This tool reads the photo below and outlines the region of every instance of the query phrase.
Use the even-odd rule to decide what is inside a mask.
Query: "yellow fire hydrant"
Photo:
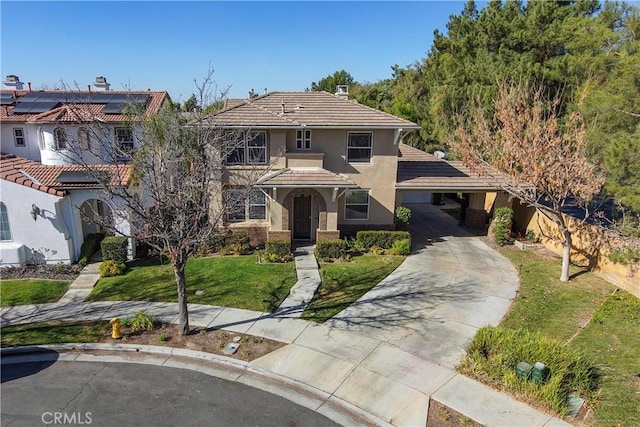
[[[112,337],[113,339],[117,339],[121,338],[121,325],[120,320],[118,317],[114,317],[116,318],[111,319],[110,323],[112,326]]]

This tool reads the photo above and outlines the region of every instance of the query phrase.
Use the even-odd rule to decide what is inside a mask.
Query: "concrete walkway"
[[[519,281],[518,274],[510,262],[480,240],[459,227],[457,221],[436,207],[429,205],[413,205],[410,230],[413,238],[412,253],[395,271],[357,301],[326,323],[332,327],[355,332],[387,343],[420,357],[452,369],[463,358],[465,346],[475,334],[478,328],[488,324],[497,325],[508,310],[517,292]]]
[[[82,269],[79,275],[71,284],[68,290],[58,302],[62,304],[80,302],[84,301],[100,278],[100,262],[91,262]]]
[[[294,251],[297,281],[291,289],[289,294],[276,311],[275,315],[299,318],[307,305],[311,300],[321,282],[317,262],[314,255],[315,245],[304,245],[295,247]]]
[[[224,329],[282,341],[289,345],[249,363],[238,361],[240,367],[284,384],[284,388],[300,387],[314,395],[314,399],[297,397],[312,406],[318,403],[318,399],[325,404],[350,408],[355,413],[369,420],[370,424],[405,426],[425,425],[430,397],[482,424],[496,426],[546,426],[566,424],[492,389],[433,362],[388,343],[364,335],[298,319],[284,318],[275,315],[231,308],[191,304],[189,308],[191,326]],[[175,303],[122,302],[62,303],[9,307],[1,308],[0,326],[57,320],[64,321],[95,321],[130,316],[141,310],[153,313],[162,321],[177,323],[178,309]],[[225,359],[225,365],[237,365],[237,361],[212,355],[202,356],[188,350],[125,345],[105,345],[109,350],[148,351],[160,351],[163,355],[188,356],[204,360]],[[75,345],[79,348],[97,348],[89,345]],[[91,355],[77,360],[91,360]],[[2,355],[12,352],[4,349]]]

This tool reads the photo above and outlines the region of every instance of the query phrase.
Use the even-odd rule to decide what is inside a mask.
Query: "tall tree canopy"
[[[321,79],[317,82],[311,82],[311,91],[326,91],[330,93],[335,93],[337,85],[354,85],[356,82],[352,75],[343,69],[335,72],[331,75],[329,75]]]

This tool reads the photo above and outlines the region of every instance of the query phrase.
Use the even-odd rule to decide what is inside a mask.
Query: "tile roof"
[[[228,100],[225,109],[209,116],[208,120],[215,125],[234,127],[322,127],[416,129],[420,128],[415,123],[369,107],[350,100],[340,98],[327,92],[272,92],[252,99],[240,100]]]
[[[25,168],[40,165],[40,163],[19,157],[12,154],[6,154],[2,153],[0,156],[0,179],[12,182],[32,188],[50,194],[61,197],[65,195],[65,192],[35,182],[22,172]]]
[[[165,101],[169,99],[168,93],[164,91],[109,91],[105,92],[87,91],[38,91],[38,93],[61,95],[68,95],[70,99],[75,98],[76,102],[61,102],[54,108],[43,113],[27,113],[21,114],[13,112],[13,106],[0,106],[0,120],[5,122],[20,123],[76,122],[98,120],[107,123],[120,123],[127,119],[123,114],[106,114],[102,112],[106,102],[102,103],[88,104],[83,102],[83,96],[105,93],[116,95],[149,95],[150,99],[146,106],[145,115],[148,116],[158,111]],[[0,93],[4,94],[11,93],[18,99],[22,96],[33,92],[25,91],[15,91],[1,90]]]
[[[402,143],[399,143],[399,149],[396,188],[403,189],[429,190],[446,192],[471,191],[493,191],[500,190],[506,179],[499,174],[491,175],[483,175],[473,172],[460,161],[447,161]]]
[[[322,168],[286,168],[270,174],[258,180],[257,185],[263,187],[300,187],[311,188],[315,187],[346,188],[357,188],[357,185],[348,177],[334,173]]]
[[[95,182],[81,182],[65,183],[57,181],[62,172],[82,172],[88,169],[82,165],[46,165],[10,154],[2,153],[0,157],[0,178],[9,181],[51,194],[59,196],[65,196],[64,190],[86,188],[99,188]],[[131,181],[132,165],[93,165],[90,169],[107,172],[111,178],[111,185],[118,185],[127,186]]]

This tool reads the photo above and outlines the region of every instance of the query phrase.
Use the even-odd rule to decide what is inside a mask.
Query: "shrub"
[[[230,254],[241,255],[249,254],[251,251],[250,238],[249,233],[244,231],[240,231],[226,235],[224,245],[219,251],[221,254],[228,255]]]
[[[392,248],[388,252],[393,255],[409,255],[411,250],[411,239],[403,239],[401,240],[396,240],[393,244]]]
[[[104,261],[112,260],[118,263],[123,263],[127,261],[127,257],[128,239],[122,236],[108,236],[103,239],[101,243],[102,255]]]
[[[54,271],[59,274],[63,273],[67,270],[67,266],[64,263],[60,262],[56,264],[54,268]]]
[[[513,210],[508,207],[500,207],[495,210],[494,217],[494,226],[493,230],[494,240],[499,246],[505,245],[509,240],[511,232],[512,221],[513,217]]]
[[[395,211],[395,216],[396,224],[403,228],[406,228],[409,224],[411,216],[411,211],[409,208],[402,206],[398,206]]]
[[[528,241],[533,242],[537,241],[537,237],[534,231],[530,229],[526,231],[525,238]]]
[[[460,372],[478,379],[487,378],[501,383],[510,392],[538,401],[563,415],[567,412],[567,399],[570,394],[576,394],[588,397],[598,388],[599,376],[597,369],[581,354],[536,332],[520,329],[512,329],[486,326],[480,328],[466,350],[466,356],[458,368]],[[515,367],[521,360],[528,363],[543,362],[550,370],[550,377],[546,383],[539,385],[516,376]]]
[[[395,241],[399,240],[410,239],[411,237],[408,231],[392,231],[379,230],[375,231],[358,231],[355,238],[364,249],[369,250],[374,246],[376,246],[382,249],[391,249]]]
[[[104,239],[104,234],[100,233],[94,234],[89,234],[85,239],[81,247],[79,259],[77,263],[84,267],[90,260],[90,259],[100,248],[101,241]]]
[[[133,332],[144,331],[150,331],[154,329],[156,325],[156,320],[154,315],[140,311],[130,318],[127,322]]]
[[[265,245],[264,257],[265,261],[270,262],[288,262],[292,260],[291,251],[291,243],[286,240],[273,240],[271,241],[267,241]]]
[[[123,263],[118,263],[112,260],[108,260],[100,263],[100,277],[111,277],[118,276],[124,274],[127,266]]]
[[[349,245],[348,245],[347,241],[339,239],[327,239],[325,240],[321,240],[316,243],[315,253],[318,258],[324,260],[337,259],[346,257],[348,250]]]

